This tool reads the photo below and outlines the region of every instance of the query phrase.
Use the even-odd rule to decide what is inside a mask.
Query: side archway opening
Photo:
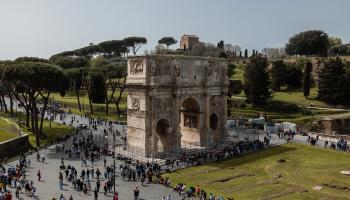
[[[214,113],[210,115],[210,128],[213,130],[217,130],[218,126],[218,118],[216,114]]]

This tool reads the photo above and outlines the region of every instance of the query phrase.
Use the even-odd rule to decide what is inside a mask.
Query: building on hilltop
[[[186,50],[187,49],[191,49],[193,45],[197,44],[198,42],[199,44],[199,37],[198,37],[195,35],[186,35],[186,34],[181,37],[180,45],[180,49]]]

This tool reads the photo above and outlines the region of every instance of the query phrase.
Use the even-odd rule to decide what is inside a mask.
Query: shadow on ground
[[[274,146],[257,152],[253,152],[245,154],[226,160],[216,162],[212,162],[205,165],[210,166],[214,167],[222,169],[236,167],[242,165],[251,163],[259,161],[260,159],[264,159],[278,155],[288,152],[296,150],[296,148],[282,145],[278,145],[280,146]],[[238,161],[239,158],[239,163]]]

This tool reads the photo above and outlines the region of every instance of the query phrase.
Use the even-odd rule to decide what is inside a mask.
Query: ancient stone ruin
[[[203,147],[211,147],[217,144],[221,144],[226,141],[227,135],[226,121],[227,119],[227,103],[226,98],[228,82],[226,63],[223,59],[215,58],[194,57],[175,55],[152,55],[148,56],[142,56],[132,57],[128,59],[128,69],[127,86],[128,90],[127,105],[127,122],[128,126],[127,139],[129,149],[137,149],[138,154],[142,154],[147,157],[153,157],[157,152],[174,151],[180,150],[186,145],[191,145]]]
[[[339,115],[334,117],[330,117],[322,119],[319,123],[323,129],[324,130],[324,134],[329,135],[350,135],[350,115],[348,114],[342,114],[344,115]]]

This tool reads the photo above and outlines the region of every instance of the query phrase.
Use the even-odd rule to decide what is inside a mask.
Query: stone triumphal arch
[[[204,147],[209,147],[224,142],[227,137],[226,121],[227,113],[227,105],[226,98],[228,79],[226,65],[224,59],[168,55],[151,55],[145,56],[132,57],[128,59],[128,70],[127,85],[128,89],[127,106],[127,117],[128,131],[127,136],[128,148],[134,149],[148,157],[155,155],[155,153],[165,151],[176,151],[189,144]]]

